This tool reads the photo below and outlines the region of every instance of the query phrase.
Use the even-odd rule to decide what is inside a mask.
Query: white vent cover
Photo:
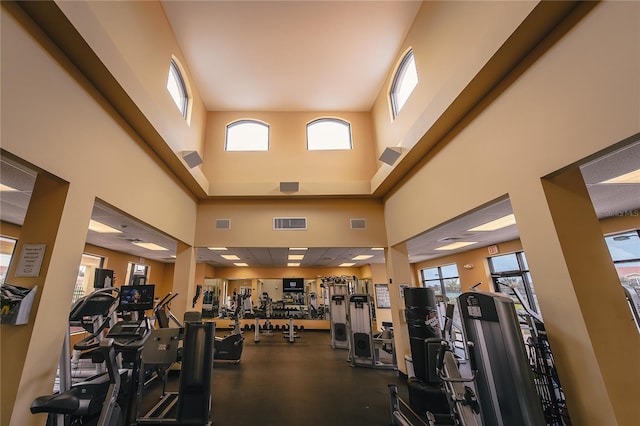
[[[301,217],[273,217],[273,230],[307,230],[307,218]]]
[[[216,219],[215,224],[215,229],[230,229],[230,219]]]
[[[350,221],[350,225],[351,229],[366,229],[366,219],[360,218],[351,218]]]

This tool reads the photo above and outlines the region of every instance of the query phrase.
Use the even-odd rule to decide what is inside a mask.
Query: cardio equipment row
[[[70,374],[69,331],[66,336],[60,361],[58,391],[35,399],[31,406],[32,414],[47,414],[47,426],[86,425],[112,426],[166,423],[184,425],[211,425],[211,380],[214,355],[215,325],[211,322],[202,322],[200,315],[185,314],[184,325],[171,315],[179,326],[170,328],[166,316],[168,303],[174,296],[167,295],[154,307],[155,286],[151,284],[98,289],[74,303],[70,313],[70,325],[81,326],[89,335],[73,346],[75,352],[81,352],[80,357],[89,359],[98,366],[92,376],[73,382]],[[146,413],[141,413],[141,403],[145,385],[155,379],[163,380],[162,395],[155,407]],[[169,368],[177,362],[180,366],[178,392],[166,392],[165,387]],[[144,313],[154,309],[154,321]]]

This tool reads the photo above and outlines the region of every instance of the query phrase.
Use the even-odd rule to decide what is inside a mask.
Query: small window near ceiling
[[[170,63],[170,68],[167,83],[167,88],[175,103],[185,119],[187,115],[188,95],[184,78],[176,61],[173,58]]]
[[[226,132],[225,151],[268,151],[269,147],[269,126],[265,123],[254,120],[239,120],[227,125]]]
[[[312,121],[307,124],[307,146],[308,150],[348,150],[352,149],[351,127],[349,123],[341,119],[329,118],[323,118]]]
[[[409,50],[405,55],[399,65],[393,80],[390,93],[390,100],[394,119],[397,116],[418,83],[418,78],[413,51]]]

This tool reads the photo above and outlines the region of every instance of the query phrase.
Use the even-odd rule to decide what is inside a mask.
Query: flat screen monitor
[[[283,278],[283,287],[282,287],[284,292],[304,292],[304,278]]]
[[[141,311],[153,309],[154,305],[154,297],[155,285],[128,285],[120,287],[119,300],[119,304],[118,311]]]

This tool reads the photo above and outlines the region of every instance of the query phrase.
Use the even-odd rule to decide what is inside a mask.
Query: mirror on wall
[[[282,278],[228,279],[204,279],[202,316],[210,318],[247,319],[259,318],[309,320],[329,320],[329,308],[330,288],[337,285],[346,287],[348,294],[360,293],[371,294],[372,290],[369,279],[359,279],[353,276],[325,277],[306,278],[302,277]]]

